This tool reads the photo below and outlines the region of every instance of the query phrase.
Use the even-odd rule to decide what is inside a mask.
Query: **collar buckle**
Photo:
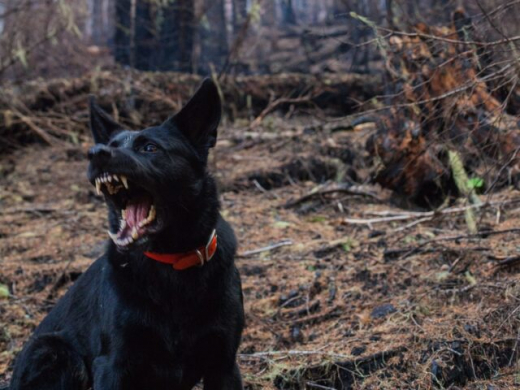
[[[216,247],[215,250],[211,254],[211,256],[209,252],[211,248],[211,246],[213,242],[217,237],[216,229],[213,229],[213,230],[211,234],[205,247],[205,259],[206,261],[210,261],[212,259],[216,252]]]
[[[200,262],[198,266],[201,267],[207,262],[208,262],[212,259],[216,252],[216,247],[212,254],[210,252],[212,243],[217,237],[216,229],[213,229],[213,230],[209,238],[207,243],[204,248],[204,252],[203,253],[198,249],[195,251],[198,257]]]

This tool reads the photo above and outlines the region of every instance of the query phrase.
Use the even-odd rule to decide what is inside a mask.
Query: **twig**
[[[278,199],[279,197],[276,193],[272,192],[271,192],[266,189],[255,179],[254,181],[253,179],[253,183],[257,189],[261,190],[260,191],[273,199]]]
[[[366,219],[345,218],[344,222],[352,224],[365,224],[370,225],[376,223],[389,222],[419,218],[423,219],[422,223],[427,220],[426,218],[430,219],[430,220],[437,216],[464,212],[469,209],[476,209],[520,202],[520,199],[515,199],[510,201],[486,202],[478,204],[474,204],[469,206],[448,208],[443,210],[438,210],[427,212],[404,212],[399,214],[386,217]],[[392,212],[384,211],[386,212],[379,212],[379,214],[373,213],[377,215],[388,215]]]
[[[248,251],[242,253],[237,255],[237,257],[246,257],[254,255],[259,253],[271,251],[280,247],[293,245],[293,244],[292,240],[284,240],[275,244],[260,248]]]
[[[448,43],[466,45],[473,45],[477,46],[486,47],[495,46],[520,40],[520,36],[514,36],[506,39],[502,39],[494,41],[488,42],[477,41],[467,40],[462,40],[447,38],[440,36],[431,35],[417,32],[413,33],[392,30],[380,27],[378,29],[394,35],[398,35],[403,36],[414,38],[420,38],[432,40],[440,41]]]
[[[499,268],[511,266],[518,264],[520,261],[520,256],[510,256],[512,257],[508,257],[496,263],[494,267],[497,268]]]
[[[305,350],[301,351],[295,350],[289,350],[285,351],[272,351],[258,352],[250,354],[239,354],[238,357],[246,359],[253,358],[267,358],[273,356],[283,356],[287,357],[292,356],[308,356],[317,355],[341,358],[347,359],[351,357],[350,356],[323,351],[315,350]]]
[[[440,237],[428,240],[421,243],[414,248],[410,249],[408,252],[404,253],[403,258],[406,258],[420,251],[421,249],[429,244],[436,242],[449,241],[453,241],[465,239],[480,238],[478,237],[512,233],[516,233],[520,232],[520,228],[513,228],[509,229],[494,231],[482,231],[477,233],[467,234],[452,236]]]
[[[429,217],[425,217],[409,223],[401,227],[394,229],[393,232],[398,232],[403,231],[417,225],[431,220],[433,218]]]
[[[327,390],[337,390],[334,388],[330,387],[321,385],[314,382],[308,382],[305,384],[311,388],[315,388]]]
[[[298,205],[314,197],[319,196],[335,193],[344,193],[350,195],[357,195],[366,196],[381,202],[381,199],[375,194],[368,191],[363,190],[358,187],[350,185],[341,184],[336,186],[332,188],[327,188],[320,190],[311,192],[301,197],[291,201],[287,202],[284,206],[284,208],[290,208]]]
[[[270,113],[277,109],[280,105],[287,104],[293,104],[312,103],[312,95],[308,95],[295,98],[280,98],[273,101],[269,103],[267,107],[262,111],[254,121],[250,123],[249,129],[253,129],[259,126],[265,117]]]
[[[283,324],[289,324],[293,325],[298,324],[304,324],[320,322],[325,320],[339,316],[341,312],[340,308],[338,306],[334,306],[325,313],[319,313],[305,317],[301,318],[284,321],[280,322]]]

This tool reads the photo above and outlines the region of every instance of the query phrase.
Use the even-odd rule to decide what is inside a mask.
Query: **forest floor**
[[[411,214],[391,194],[371,186],[360,187],[358,193],[338,192],[311,196],[286,208],[287,203],[313,191],[333,188],[336,179],[343,174],[365,180],[364,143],[373,127],[331,133],[311,118],[286,121],[268,117],[269,126],[258,127],[254,132],[244,130],[239,124],[222,128],[221,137],[211,163],[221,188],[222,215],[234,226],[240,244],[237,264],[242,276],[247,322],[238,359],[248,389],[300,388],[319,389],[357,388],[364,389],[431,388],[505,389],[520,383],[516,352],[519,339],[520,193],[509,189],[481,198],[490,205],[478,210],[480,234],[468,235],[463,212],[452,209],[466,204],[462,201],[450,205],[447,212],[431,214]],[[9,379],[13,359],[31,332],[61,295],[103,251],[107,226],[104,203],[86,179],[86,146],[46,147],[32,145],[0,158],[0,288],[0,369],[0,383]],[[392,221],[376,221],[397,215]]]

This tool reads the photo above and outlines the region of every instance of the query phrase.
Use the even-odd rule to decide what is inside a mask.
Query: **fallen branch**
[[[280,98],[270,102],[266,108],[260,113],[254,121],[250,123],[249,129],[251,130],[259,126],[267,115],[274,111],[280,106],[286,104],[302,104],[306,103],[308,104],[312,104],[312,96],[308,95],[309,96],[304,96],[296,98]]]
[[[288,202],[282,207],[286,208],[290,208],[296,206],[317,196],[321,196],[334,193],[344,193],[350,195],[357,195],[369,197],[378,201],[382,200],[375,194],[371,192],[364,190],[359,187],[346,184],[335,185],[333,188],[327,188],[320,190],[315,190],[301,197]]]
[[[239,354],[238,356],[243,359],[256,359],[261,358],[263,359],[275,356],[278,357],[307,356],[311,356],[316,355],[333,357],[340,358],[350,358],[346,355],[333,353],[324,351],[314,350],[311,351],[307,350],[300,351],[296,350],[289,350],[285,351],[270,351],[258,352],[250,354]]]
[[[432,243],[446,241],[455,241],[465,239],[480,238],[495,235],[512,233],[516,233],[520,232],[520,228],[513,228],[511,229],[500,230],[494,231],[489,231],[487,230],[476,233],[466,234],[461,235],[440,237],[428,240],[421,243],[415,247],[404,253],[403,258],[406,258],[422,250],[422,248]]]
[[[520,263],[520,256],[511,256],[497,262],[498,263],[493,266],[496,268],[501,268],[514,266]]]
[[[293,325],[300,324],[308,324],[310,323],[315,324],[325,320],[339,316],[342,312],[338,306],[334,306],[325,313],[319,313],[305,317],[297,319],[290,320],[279,322],[285,324],[289,324]]]
[[[293,244],[292,240],[284,240],[280,242],[275,244],[260,248],[248,251],[242,253],[237,255],[237,257],[245,257],[252,256],[252,255],[264,252],[268,252],[281,247],[293,245]]]
[[[520,199],[513,199],[515,200],[508,201],[486,202],[478,204],[474,204],[469,206],[448,208],[443,210],[438,210],[427,212],[405,212],[394,215],[390,214],[397,214],[388,211],[380,212],[372,212],[372,214],[381,215],[390,215],[392,216],[378,218],[364,219],[346,218],[342,221],[349,224],[365,224],[369,225],[377,223],[389,222],[419,218],[424,222],[428,220],[432,220],[437,216],[453,214],[465,212],[469,209],[479,209],[488,207],[499,206],[520,202]]]

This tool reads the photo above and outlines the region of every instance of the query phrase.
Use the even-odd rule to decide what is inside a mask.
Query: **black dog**
[[[202,378],[205,389],[242,389],[236,357],[244,322],[241,286],[238,272],[234,264],[236,242],[232,229],[220,215],[216,186],[206,167],[208,151],[216,142],[221,106],[217,88],[212,81],[206,80],[188,104],[176,115],[159,126],[137,131],[124,130],[91,100],[91,128],[96,144],[89,152],[88,179],[105,197],[109,212],[110,240],[106,253],[87,270],[41,323],[17,359],[10,388],[14,390],[138,390],[192,389]]]

